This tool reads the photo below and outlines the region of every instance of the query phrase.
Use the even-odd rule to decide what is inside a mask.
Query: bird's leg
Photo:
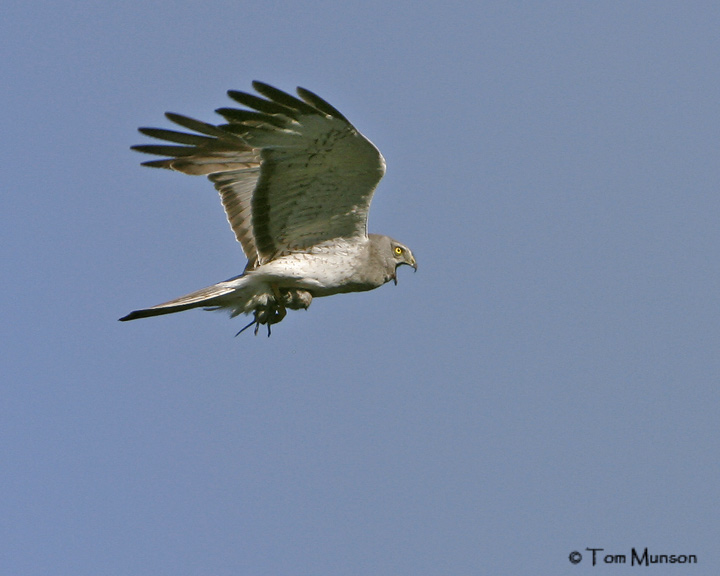
[[[261,324],[266,324],[268,329],[268,338],[271,334],[271,325],[280,322],[286,316],[287,312],[279,288],[276,284],[270,284],[275,300],[269,299],[267,305],[254,309],[254,319],[247,325],[240,330],[236,336],[255,324],[254,335],[257,335]]]
[[[261,324],[269,324],[270,320],[267,316],[267,309],[256,309],[254,312],[254,317],[251,322],[236,333],[236,337],[251,326],[255,325],[254,331],[254,335],[258,336],[257,335]]]
[[[268,321],[268,328],[271,323],[278,323],[285,317],[287,313],[279,288],[277,284],[272,283],[271,288],[277,303],[277,307],[273,311],[273,313]]]

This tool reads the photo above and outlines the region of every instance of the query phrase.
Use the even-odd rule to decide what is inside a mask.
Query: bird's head
[[[417,272],[417,263],[410,249],[396,241],[392,240],[391,243],[392,256],[396,264],[396,267],[402,265],[409,265]]]
[[[376,263],[383,272],[384,276],[383,282],[387,282],[392,279],[397,285],[397,278],[396,271],[399,266],[404,265],[410,266],[417,272],[417,264],[414,256],[408,247],[393,239],[388,236],[373,234],[369,234],[371,260]]]
[[[417,269],[417,263],[410,249],[402,244],[394,240],[391,240],[390,245],[392,253],[392,257],[395,264],[395,269],[402,265],[407,265],[412,267],[416,273]],[[393,277],[394,282],[397,286],[397,276],[396,273]]]

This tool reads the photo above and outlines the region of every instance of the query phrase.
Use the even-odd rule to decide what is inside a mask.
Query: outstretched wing
[[[384,160],[375,146],[352,126],[340,112],[311,92],[298,87],[299,99],[261,82],[253,82],[253,86],[264,98],[241,92],[229,91],[231,97],[251,110],[224,108],[217,110],[229,123],[215,126],[175,114],[166,114],[170,120],[194,133],[148,128],[139,129],[143,134],[168,141],[176,145],[144,145],[132,147],[139,151],[169,157],[144,163],[149,166],[173,169],[188,174],[207,175],[219,191],[229,222],[248,259],[248,267],[253,268],[284,254],[308,250],[320,243],[337,238],[353,239],[367,236],[367,218],[372,195],[385,170]]]

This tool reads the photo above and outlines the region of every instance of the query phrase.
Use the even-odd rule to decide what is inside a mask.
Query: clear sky
[[[0,20],[2,138],[0,422],[0,573],[19,576],[300,575],[356,576],[629,573],[632,547],[656,554],[696,554],[697,566],[652,567],[652,574],[716,574],[720,563],[720,113],[720,5],[716,2],[287,2],[9,1]],[[137,126],[167,126],[165,110],[220,122],[212,110],[231,104],[226,89],[248,90],[254,78],[287,90],[302,85],[330,101],[381,149],[389,167],[371,208],[370,231],[391,235],[414,249],[420,270],[400,269],[399,286],[316,300],[308,311],[291,312],[270,337],[232,336],[245,322],[199,311],[121,324],[118,317],[238,274],[246,264],[211,185],[203,179],[139,167]],[[589,547],[627,556],[626,566],[591,566]],[[567,560],[573,550],[585,556],[577,567]]]

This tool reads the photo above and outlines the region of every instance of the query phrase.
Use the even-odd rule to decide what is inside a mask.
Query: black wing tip
[[[251,95],[245,92],[238,90],[232,89],[230,89],[226,91],[226,93],[231,99],[236,100],[236,95],[242,95],[239,97],[247,96],[251,96]]]
[[[221,139],[229,136],[215,125],[189,117],[184,115],[171,112],[166,112],[165,115],[167,119],[176,124],[194,132]]]
[[[284,91],[262,82],[256,81],[252,81],[253,88],[259,93],[273,102],[286,107],[302,115],[314,115],[323,114],[323,112],[305,101],[294,96]]]
[[[279,127],[286,127],[286,121],[276,116],[252,110],[248,110],[225,107],[215,109],[215,112],[223,117],[232,124],[242,124],[249,123],[250,126],[254,123],[261,122]]]
[[[158,153],[148,149],[154,145],[134,145],[129,148],[133,151],[145,154],[153,154],[158,155]],[[155,167],[166,167],[165,164],[167,162],[167,158],[166,160],[151,160],[145,161],[141,163],[142,166]],[[159,155],[165,155],[164,153]]]
[[[172,169],[172,159],[167,159],[163,160],[146,161],[141,163],[141,165],[146,167],[155,168]]]
[[[304,101],[325,114],[350,124],[347,118],[338,110],[333,106],[313,92],[302,87],[298,86],[296,90],[298,94]]]
[[[271,91],[275,90],[279,90],[271,85],[261,81],[257,80],[253,80],[251,83],[253,89],[260,93],[267,90]]]
[[[263,81],[253,80],[251,84],[254,90],[264,98],[246,92],[235,90],[228,90],[228,96],[243,105],[267,114],[280,114],[297,119],[297,114],[322,115],[330,116],[349,123],[346,117],[329,103],[314,93],[301,87],[297,87],[296,91],[300,99]]]
[[[168,111],[164,114],[167,119],[174,123],[189,129],[193,130],[198,131],[196,126],[205,126],[214,127],[207,123],[190,117],[185,115]]]
[[[182,120],[187,118],[188,117],[183,115],[168,111],[164,113],[164,116],[168,119],[176,123],[177,123],[176,120]]]
[[[298,111],[284,102],[282,98],[276,99],[263,94],[262,89],[258,91],[262,96],[259,96],[245,92],[234,90],[229,90],[228,94],[230,98],[245,106],[258,111],[262,113],[280,115],[290,118],[296,118]],[[270,88],[269,91],[274,91],[281,94],[279,90]]]

